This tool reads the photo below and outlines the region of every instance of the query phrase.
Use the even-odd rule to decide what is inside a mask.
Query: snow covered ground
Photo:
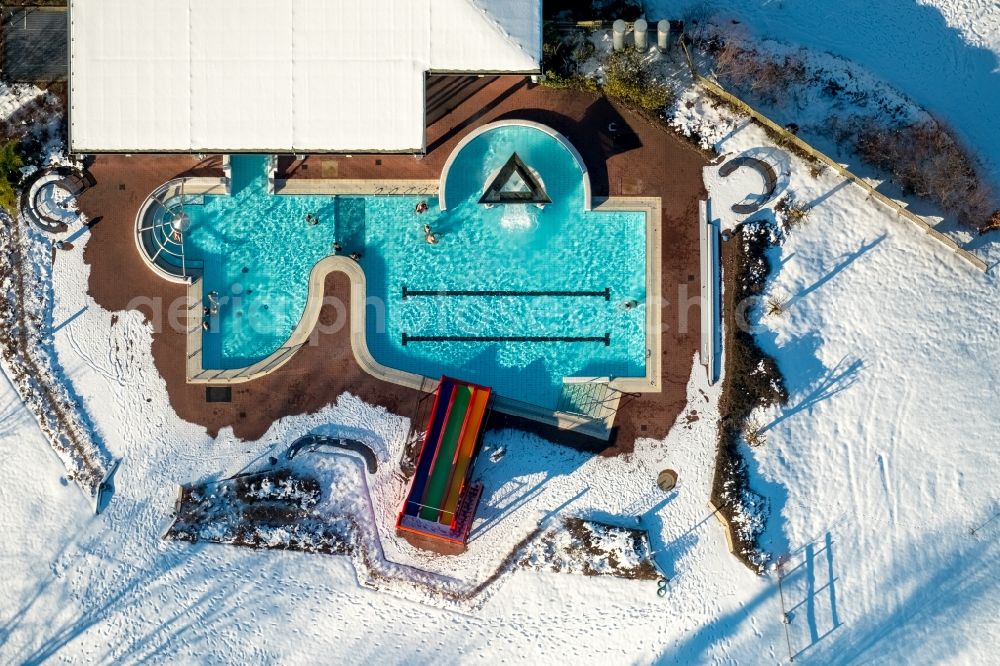
[[[767,293],[785,302],[785,314],[764,317],[758,336],[788,377],[789,405],[760,415],[768,443],[749,452],[754,490],[770,499],[773,515],[763,544],[784,562],[780,592],[776,575],[755,577],[726,552],[721,530],[705,506],[713,473],[717,388],[706,386],[702,367],[693,358],[688,410],[663,442],[641,441],[630,458],[603,459],[580,454],[517,432],[491,433],[477,469],[487,488],[469,558],[429,558],[413,551],[387,529],[402,492],[387,476],[370,486],[387,559],[419,564],[474,582],[491,570],[502,544],[511,544],[541,521],[575,515],[622,524],[636,519],[649,532],[657,563],[673,579],[663,599],[653,583],[521,570],[500,580],[480,606],[454,607],[403,589],[362,587],[349,558],[162,541],[178,483],[226,476],[311,430],[331,427],[365,432],[380,443],[383,465],[390,471],[406,431],[406,421],[346,395],[318,414],[282,420],[257,442],[241,442],[225,431],[215,439],[173,414],[150,354],[151,332],[138,313],[107,313],[86,295],[88,269],[81,260],[88,233],[78,222],[69,231],[76,249],[58,253],[54,269],[54,342],[61,365],[88,409],[111,453],[123,458],[112,503],[100,517],[75,487],[6,379],[0,374],[0,446],[8,462],[0,468],[0,663],[32,663],[48,658],[94,662],[330,662],[425,663],[445,661],[616,663],[780,662],[835,663],[990,663],[1000,631],[1000,502],[994,481],[1000,416],[993,393],[1000,382],[1000,291],[995,274],[982,275],[830,173],[813,177],[799,160],[788,158],[780,188],[812,208],[808,220],[789,232],[773,258],[777,271]],[[997,141],[979,122],[960,124],[961,95],[912,79],[938,47],[952,49],[957,80],[996,83],[979,65],[980,46],[999,53],[996,11],[989,2],[935,0],[971,48],[908,38],[922,30],[949,32],[937,10],[912,3],[815,3],[744,1],[737,8],[783,39],[830,48],[847,40],[846,17],[876,13],[896,40],[869,37],[867,24],[843,50],[957,125],[981,147]],[[722,154],[761,150],[780,160],[760,131],[696,101],[685,124],[708,120]],[[740,170],[724,181],[706,174],[716,214],[761,186],[755,174]],[[679,486],[666,495],[654,487],[656,473],[667,466],[680,472]],[[887,57],[881,43],[903,50]]]
[[[797,661],[845,663],[857,659],[887,662],[987,661],[998,612],[998,521],[986,522],[1000,510],[994,492],[996,411],[987,408],[1000,364],[994,345],[1000,296],[995,284],[846,187],[789,160],[787,187],[814,205],[808,221],[788,235],[772,290],[790,303],[786,316],[765,319],[764,339],[788,375],[792,398],[786,411],[766,414],[768,445],[753,451],[754,487],[770,499],[776,515],[765,545],[786,561],[782,593],[792,617],[787,640],[776,576],[757,578],[725,552],[723,535],[705,505],[712,474],[716,393],[693,358],[688,410],[664,442],[643,441],[629,460],[588,457],[518,433],[491,433],[487,445],[505,454],[480,458],[480,474],[488,486],[477,530],[507,543],[548,515],[625,522],[638,515],[651,534],[657,563],[673,578],[666,598],[658,598],[655,583],[525,571],[502,578],[481,607],[457,608],[398,589],[364,589],[348,558],[161,541],[178,482],[228,475],[304,432],[333,425],[377,436],[389,461],[404,437],[406,422],[348,396],[316,415],[283,420],[257,442],[240,442],[224,432],[215,440],[173,415],[149,354],[149,330],[136,313],[120,313],[116,322],[84,294],[87,272],[78,249],[58,254],[54,270],[56,284],[55,341],[62,362],[113,450],[124,458],[109,511],[97,518],[76,487],[59,482],[64,471],[6,383],[0,384],[1,444],[11,463],[0,469],[0,530],[18,537],[2,541],[0,589],[0,660],[22,663],[49,656],[100,661],[176,660],[183,662],[377,660],[381,663],[484,660],[604,662],[701,661],[773,662],[787,659],[789,641]],[[436,566],[475,580],[490,558],[436,559]],[[753,127],[734,132],[721,151],[738,152],[766,145]],[[393,539],[381,524],[380,533],[390,560],[420,561],[421,557]],[[666,466],[681,472],[678,489],[665,495],[654,484],[656,472]],[[742,199],[741,188],[727,182],[730,199]],[[389,509],[398,498],[382,496],[375,503]],[[760,186],[746,173],[745,190]]]
[[[768,409],[757,417],[768,443],[749,449],[753,489],[770,499],[773,515],[762,545],[785,563],[785,601],[793,616],[789,627],[793,651],[809,646],[803,656],[821,663],[862,660],[934,662],[949,659],[970,663],[990,661],[988,650],[1000,629],[997,573],[1000,569],[1000,505],[993,473],[1000,461],[996,444],[1000,412],[990,406],[1000,378],[1000,352],[994,343],[1000,334],[1000,292],[995,277],[980,274],[909,224],[867,200],[865,192],[827,172],[814,177],[798,158],[780,159],[759,128],[742,124],[718,145],[724,155],[767,154],[775,164],[787,163],[787,179],[779,193],[811,207],[808,219],[788,231],[771,258],[777,272],[763,297],[784,303],[783,313],[751,319],[762,347],[776,358],[790,391],[788,406]],[[715,214],[726,228],[741,220],[727,204],[761,188],[760,176],[746,168],[720,179],[714,166],[705,173]]]
[[[601,519],[643,516],[643,526],[656,535],[657,563],[674,578],[666,598],[656,596],[656,583],[521,571],[501,580],[482,608],[461,610],[414,602],[403,590],[362,588],[347,558],[162,541],[158,538],[170,518],[176,483],[231,473],[301,433],[331,423],[375,434],[391,448],[401,446],[405,423],[347,395],[319,414],[282,421],[258,442],[240,442],[224,433],[214,441],[200,428],[179,421],[170,410],[149,353],[149,331],[135,314],[121,313],[116,323],[84,294],[86,270],[77,249],[57,255],[56,323],[84,309],[55,335],[62,362],[106,436],[110,448],[124,459],[116,479],[117,493],[106,513],[95,518],[77,489],[60,485],[61,468],[7,387],[0,402],[14,415],[1,441],[11,460],[0,472],[0,488],[4,489],[0,529],[21,538],[4,540],[0,552],[8,574],[0,580],[0,660],[20,663],[48,656],[129,663],[154,658],[187,662],[373,660],[385,663],[473,660],[533,662],[570,658],[581,663],[653,661],[667,652],[694,659],[724,656],[739,642],[743,655],[780,654],[781,623],[775,584],[752,575],[725,552],[723,535],[705,505],[712,472],[715,392],[704,384],[702,369],[694,364],[690,391],[698,419],[675,429],[665,442],[644,442],[629,460],[594,458],[515,433],[490,434],[489,446],[506,450],[497,464],[484,455],[487,506],[476,529],[500,533],[545,516],[580,515]],[[680,471],[679,487],[669,495],[655,488],[655,473],[664,466]],[[530,508],[522,518],[503,518],[490,528],[490,511],[504,512],[511,501]],[[461,560],[438,561],[457,575],[468,574]],[[741,609],[748,594],[758,611],[751,616]],[[749,633],[728,637],[744,621]]]
[[[843,0],[821,2],[806,0],[642,0],[650,18],[717,15],[733,17],[746,23],[751,33],[833,53],[856,62],[900,90],[953,127],[985,164],[995,186],[1000,189],[1000,50],[1000,5],[993,0]]]

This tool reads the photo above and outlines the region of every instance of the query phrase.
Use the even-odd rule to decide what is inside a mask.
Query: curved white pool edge
[[[382,380],[420,391],[434,391],[439,380],[387,367],[376,361],[368,349],[366,337],[366,308],[367,291],[365,273],[356,260],[340,255],[329,255],[319,260],[310,271],[306,304],[298,323],[290,336],[282,346],[263,359],[249,366],[229,369],[204,369],[202,362],[202,329],[200,316],[190,316],[191,312],[201,314],[203,306],[203,284],[201,278],[192,282],[188,289],[189,311],[186,377],[189,383],[204,383],[231,384],[247,382],[273,372],[288,362],[300,348],[310,341],[324,303],[326,277],[333,272],[342,272],[349,278],[350,286],[349,334],[353,355],[360,368],[368,374]]]
[[[501,127],[520,126],[536,129],[545,133],[557,140],[572,155],[581,171],[584,190],[584,211],[591,211],[592,197],[589,173],[582,157],[573,144],[563,135],[547,125],[527,120],[507,119],[486,124],[479,127],[464,137],[451,152],[441,171],[438,190],[439,208],[442,212],[447,209],[446,194],[446,186],[447,178],[454,161],[463,148],[470,142],[487,131]]]
[[[353,355],[361,370],[377,379],[426,393],[436,391],[440,379],[390,368],[376,361],[368,349],[366,335],[366,282],[364,271],[356,261],[340,255],[332,255],[322,259],[314,265],[309,278],[309,294],[305,310],[295,330],[283,346],[264,359],[248,367],[220,370],[207,370],[202,367],[202,331],[200,314],[204,306],[203,283],[199,277],[188,286],[188,318],[186,375],[188,383],[226,385],[245,383],[271,373],[286,364],[300,348],[309,342],[323,304],[326,276],[337,271],[344,272],[350,283],[349,335]],[[596,419],[538,406],[497,395],[492,406],[499,412],[552,425],[560,429],[571,430],[606,441],[610,436],[614,415],[604,419]]]
[[[346,274],[351,284],[349,319],[351,348],[357,363],[364,372],[381,380],[424,392],[436,391],[439,379],[391,368],[376,361],[367,346],[366,310],[367,290],[365,272],[356,261],[341,255],[330,255],[317,262],[310,271],[306,307],[296,327],[287,341],[275,352],[250,366],[221,370],[204,369],[202,363],[202,330],[200,316],[192,317],[190,312],[201,313],[204,306],[201,279],[195,280],[188,285],[188,320],[186,377],[189,383],[228,385],[247,382],[269,374],[286,364],[298,350],[308,342],[318,321],[325,294],[325,279],[331,272],[340,271]],[[662,367],[661,200],[657,197],[614,197],[599,199],[596,207],[601,210],[643,211],[646,218],[646,271],[647,289],[646,328],[647,358],[645,375],[641,377],[609,377],[609,386],[621,392],[660,392]],[[596,419],[530,404],[502,396],[496,396],[493,408],[503,413],[529,419],[605,440],[609,439],[616,409],[603,419]]]
[[[227,176],[222,177],[181,177],[172,179],[155,188],[144,200],[137,213],[134,225],[134,240],[137,251],[148,268],[163,279],[176,284],[191,284],[192,278],[188,276],[182,276],[171,273],[155,263],[148,254],[142,242],[142,223],[154,202],[159,200],[163,201],[180,193],[182,184],[184,195],[231,194],[231,181]]]

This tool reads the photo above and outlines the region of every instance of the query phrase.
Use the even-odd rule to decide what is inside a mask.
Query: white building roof
[[[424,72],[536,72],[541,57],[541,0],[70,0],[70,147],[73,152],[220,151],[320,152],[325,151],[418,151],[424,147]]]

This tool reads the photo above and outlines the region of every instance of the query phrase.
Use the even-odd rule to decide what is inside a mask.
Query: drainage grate
[[[228,386],[206,386],[206,402],[211,403],[229,403],[232,399],[232,388]]]

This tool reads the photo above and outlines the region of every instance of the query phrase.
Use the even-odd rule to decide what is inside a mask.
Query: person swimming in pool
[[[423,224],[423,230],[425,235],[425,239],[428,244],[438,244],[438,239],[437,235],[433,232],[429,224]]]
[[[349,254],[349,258],[356,261],[359,261],[362,255],[358,252],[356,251]]]
[[[415,214],[421,214],[427,211],[429,207],[426,201],[420,201],[417,205],[415,209]]]

